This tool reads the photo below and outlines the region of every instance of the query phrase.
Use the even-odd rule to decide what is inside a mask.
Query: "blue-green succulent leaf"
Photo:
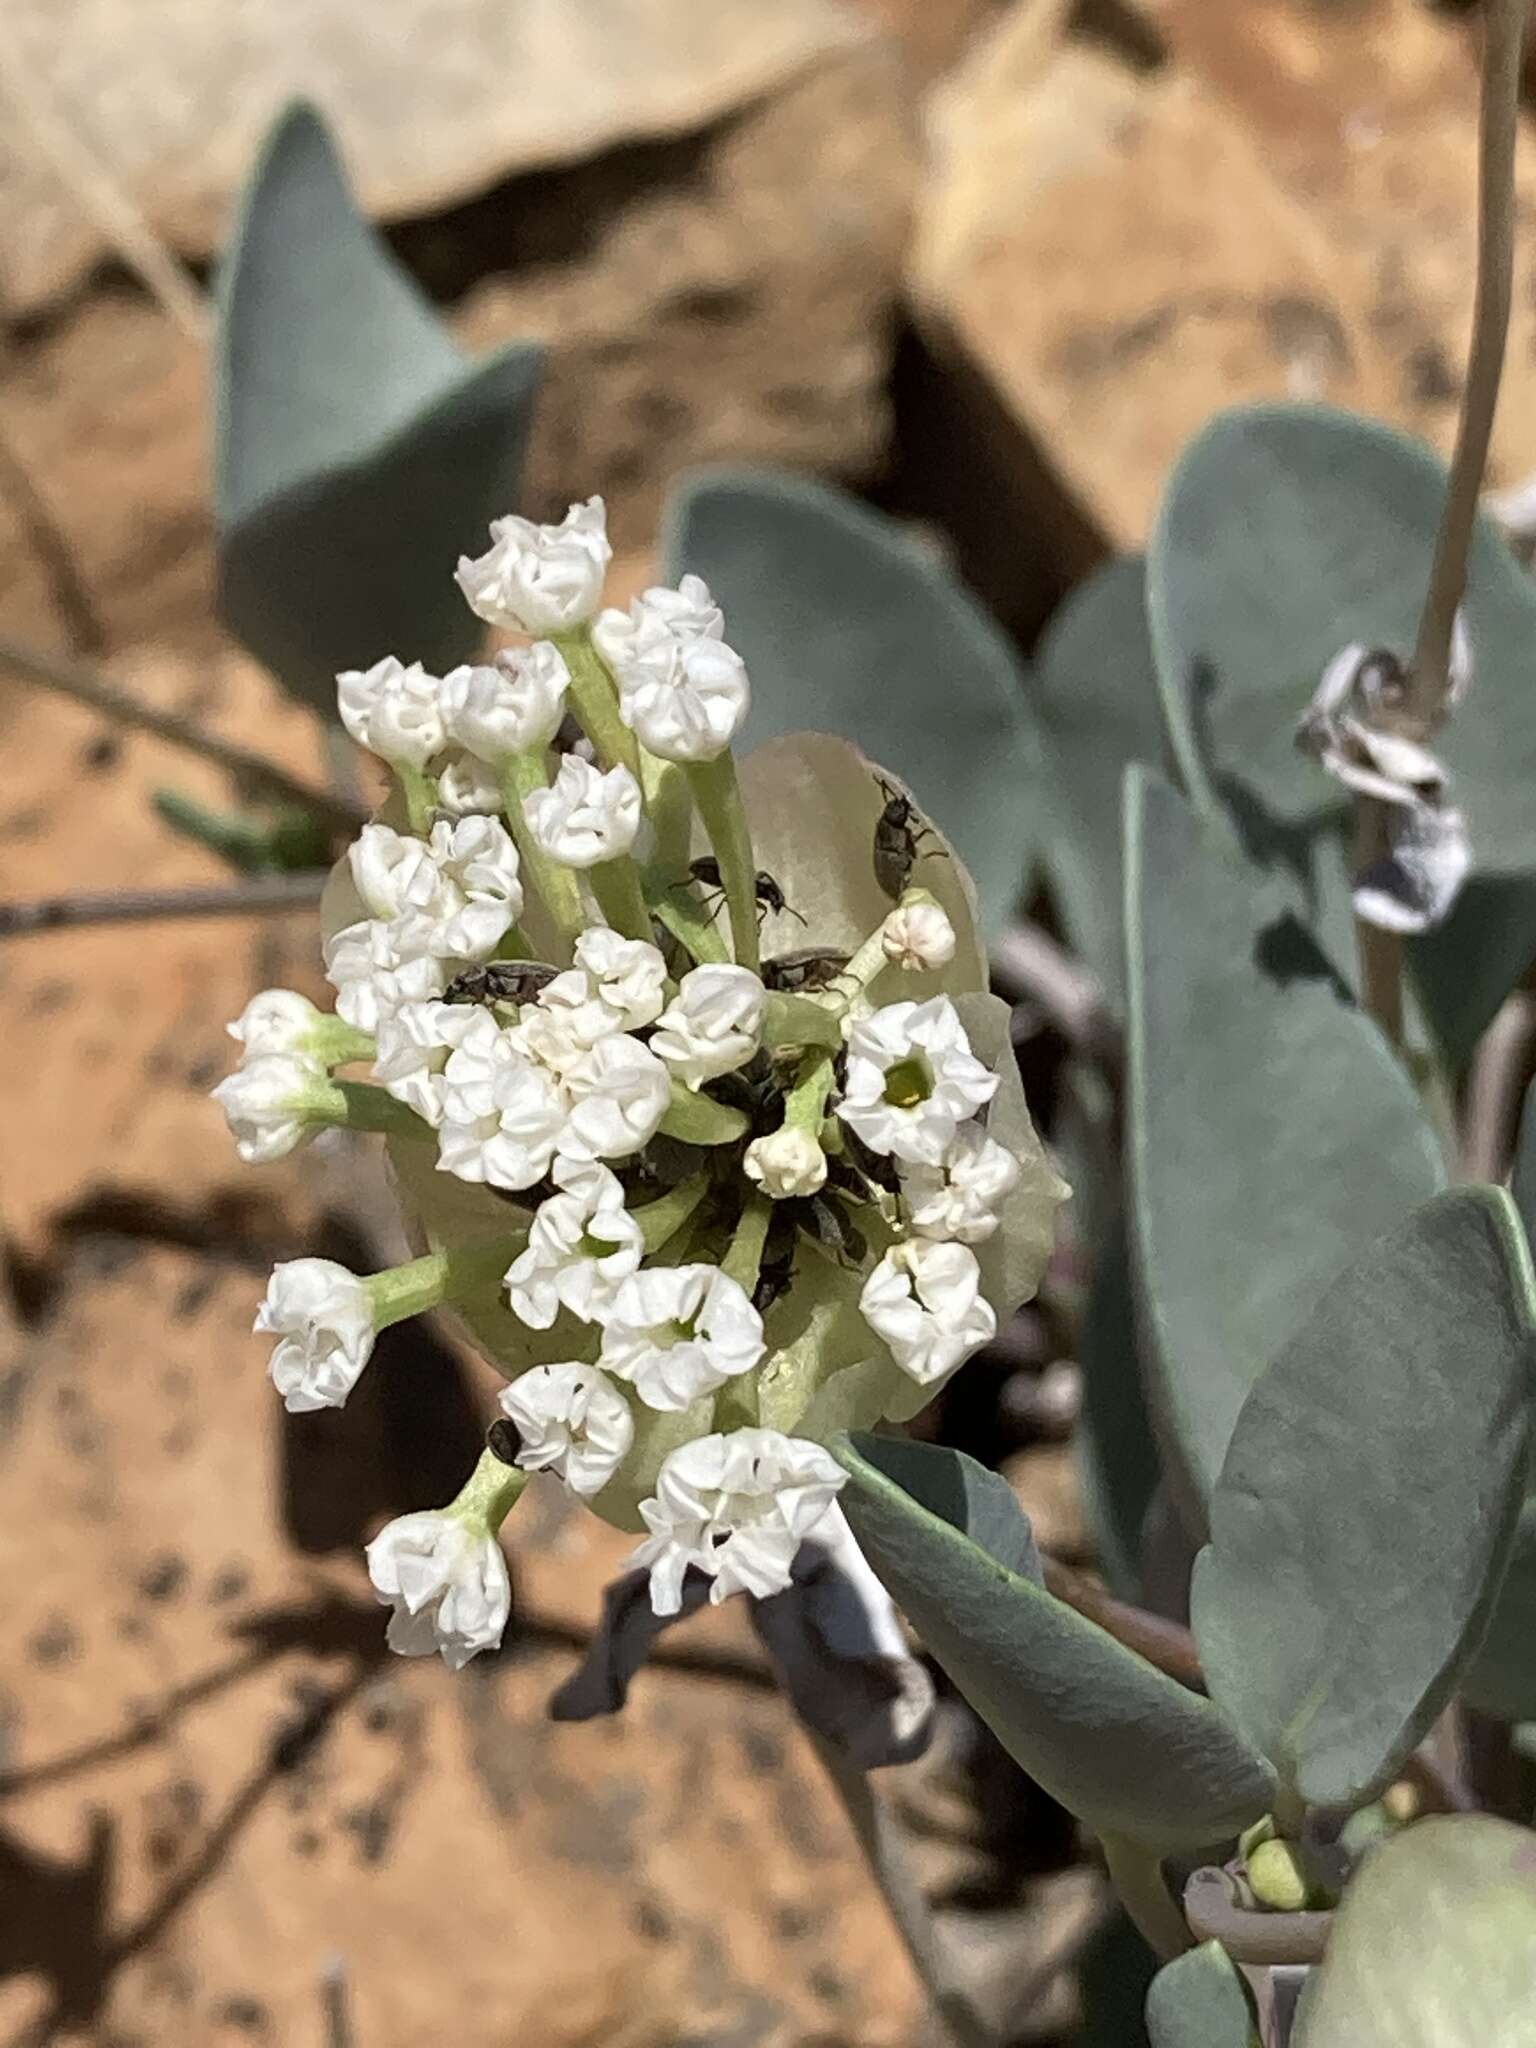
[[[1127,970],[1129,1049],[1129,1189],[1135,1268],[1162,1447],[1186,1517],[1194,1524],[1218,1475],[1239,1411],[1261,1372],[1349,1260],[1444,1184],[1444,1164],[1411,1082],[1296,918],[1286,887],[1251,870],[1219,822],[1205,826],[1161,779],[1134,769],[1127,776]]]
[[[1218,1942],[1210,1941],[1165,1965],[1153,1980],[1146,2002],[1146,2021],[1151,2048],[1260,2048],[1251,2001],[1240,1973]]]
[[[986,926],[994,932],[1014,910],[1031,869],[1043,761],[1029,707],[1027,670],[1002,631],[951,574],[893,521],[832,488],[768,471],[707,471],[683,480],[667,509],[663,573],[670,582],[691,571],[704,577],[725,611],[727,636],[745,658],[753,684],[753,706],[745,737],[748,744],[802,728],[840,734],[903,778],[957,849],[976,882]]]
[[[430,305],[357,210],[327,129],[312,108],[296,103],[279,116],[255,168],[221,275],[216,356],[215,482],[220,608],[229,626],[294,694],[334,717],[334,674],[395,652],[441,670],[469,656],[483,631],[452,582],[459,553],[483,550],[489,519],[514,508],[542,359],[537,347],[513,347],[471,366]]]
[[[1523,1232],[1509,1196],[1496,1188],[1464,1188],[1436,1197],[1349,1265],[1260,1378],[1241,1413],[1210,1509],[1211,1542],[1195,1562],[1192,1619],[1212,1695],[1309,1804],[1357,1806],[1383,1785],[1435,1719],[1482,1634],[1508,1564],[1527,1473],[1532,1358],[1536,1351],[1536,1296]]]
[[[832,1448],[850,1476],[841,1503],[867,1556],[930,1650],[1017,1762],[1057,1799],[1099,1832],[1128,1836],[1159,1853],[1206,1844],[1233,1833],[1270,1808],[1273,1776],[1217,1707],[1174,1681],[1032,1581],[1007,1567],[963,1527],[974,1497],[959,1480],[919,1501],[903,1482],[906,1474],[884,1438],[833,1439]]]

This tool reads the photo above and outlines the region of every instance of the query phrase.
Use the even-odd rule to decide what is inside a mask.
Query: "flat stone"
[[[284,101],[296,93],[315,100],[335,124],[365,208],[383,219],[424,213],[521,171],[576,161],[623,143],[691,133],[870,31],[867,22],[833,0],[708,0],[581,0],[579,5],[506,4],[506,0],[265,0],[261,6],[211,5],[202,0],[14,0],[7,12],[7,52],[0,64],[0,301],[15,312],[54,296],[110,251],[87,185],[102,179],[184,252],[205,255],[216,246],[263,131]]]
[[[1262,0],[1237,12],[1208,0],[1150,0],[1138,35],[1110,42],[1073,33],[1065,8],[1016,7],[937,90],[931,110],[935,165],[921,202],[912,290],[929,331],[973,363],[1023,435],[1046,451],[1069,496],[1116,546],[1140,545],[1177,454],[1219,406],[1268,399],[1322,399],[1396,423],[1449,451],[1474,277],[1476,75],[1467,34],[1416,0],[1327,12],[1295,0]],[[1536,385],[1529,371],[1536,334],[1536,253],[1522,236],[1507,376],[1491,476],[1504,482],[1536,466]],[[1536,208],[1536,159],[1525,149],[1519,168],[1522,218]]]

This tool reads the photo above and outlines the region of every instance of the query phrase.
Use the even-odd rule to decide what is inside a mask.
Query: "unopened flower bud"
[[[241,1159],[248,1164],[268,1164],[284,1157],[313,1135],[318,1123],[326,1121],[322,1104],[329,1082],[324,1070],[312,1060],[291,1055],[269,1054],[250,1060],[211,1091],[225,1113]]]
[[[452,670],[442,681],[443,720],[449,737],[490,763],[547,746],[561,722],[570,675],[563,657],[552,643],[540,640],[529,647],[505,650],[492,665],[469,665]]]
[[[625,856],[633,845],[641,819],[641,794],[634,776],[620,763],[605,773],[573,753],[563,757],[554,785],[534,791],[524,799],[524,816],[536,842],[546,854],[570,867],[584,869]]]
[[[949,917],[938,903],[918,901],[901,905],[885,918],[881,931],[882,946],[887,960],[901,969],[912,972],[941,969],[953,959],[956,946],[955,933]]]
[[[742,1164],[747,1177],[774,1201],[807,1196],[818,1191],[826,1182],[827,1156],[813,1135],[808,1131],[787,1126],[755,1140],[747,1147]]]
[[[270,1376],[290,1413],[342,1406],[370,1357],[376,1333],[373,1305],[366,1282],[344,1267],[327,1259],[305,1258],[276,1265],[253,1329],[279,1336],[270,1365]]]
[[[415,662],[407,666],[391,655],[364,671],[345,671],[337,677],[339,715],[348,733],[361,746],[390,762],[420,769],[445,744],[438,680]]]
[[[604,576],[612,551],[606,535],[604,505],[600,496],[572,506],[561,523],[540,525],[512,515],[491,522],[491,548],[479,558],[460,557],[455,578],[473,612],[495,626],[537,635],[569,630],[590,619],[600,600]]]

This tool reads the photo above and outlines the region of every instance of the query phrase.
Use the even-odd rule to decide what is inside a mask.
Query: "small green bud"
[[[1294,1845],[1277,1839],[1270,1839],[1259,1843],[1247,1858],[1247,1878],[1256,1898],[1261,1904],[1277,1911],[1296,1912],[1305,1909],[1309,1903],[1311,1895],[1300,1857]]]

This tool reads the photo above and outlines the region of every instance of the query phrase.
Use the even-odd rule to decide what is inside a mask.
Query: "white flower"
[[[338,676],[338,709],[344,726],[356,743],[393,763],[404,763],[419,769],[445,744],[438,681],[417,663],[406,666],[390,655],[365,671],[346,671]]]
[[[514,1191],[530,1186],[547,1174],[566,1120],[566,1101],[553,1076],[523,1053],[489,1011],[471,1008],[465,1032],[448,1056],[440,1082],[439,1168],[467,1181],[484,1183]]]
[[[458,667],[443,679],[441,694],[445,727],[449,737],[490,763],[547,746],[562,720],[570,677],[564,658],[552,643],[542,640],[528,647],[502,651],[494,664]]]
[[[774,1200],[813,1195],[824,1185],[828,1173],[825,1151],[809,1131],[787,1126],[754,1140],[747,1146],[742,1165],[748,1178]]]
[[[860,1309],[865,1319],[886,1344],[898,1366],[920,1384],[929,1385],[945,1377],[996,1334],[996,1315],[980,1292],[980,1270],[974,1253],[963,1245],[916,1239],[891,1247],[872,1270],[860,1295]]]
[[[601,1321],[610,1310],[622,1282],[639,1269],[644,1252],[643,1232],[625,1207],[624,1190],[607,1167],[556,1158],[552,1175],[560,1191],[540,1204],[534,1214],[526,1246],[507,1271],[506,1282],[513,1311],[527,1325],[544,1330],[552,1326],[562,1305],[586,1322]]]
[[[265,1164],[281,1159],[313,1135],[316,1125],[313,1113],[317,1098],[329,1085],[325,1070],[308,1058],[270,1053],[248,1061],[211,1091],[226,1115],[240,1158],[247,1164]]]
[[[431,952],[432,928],[439,914],[443,894],[441,874],[426,842],[375,820],[365,824],[347,852],[354,885],[370,917],[392,926],[391,937],[399,959]]]
[[[376,1333],[372,1302],[366,1282],[343,1266],[322,1258],[305,1258],[276,1265],[255,1321],[254,1330],[280,1336],[270,1363],[270,1375],[289,1412],[307,1412],[326,1407],[341,1408],[370,1357]]]
[[[902,1002],[889,1005],[847,1026],[846,1080],[837,1113],[873,1151],[911,1163],[938,1164],[961,1123],[974,1115],[996,1092],[999,1080],[972,1053],[957,1011],[946,997],[936,997],[922,1003]]]
[[[667,1070],[644,1043],[627,1034],[616,1034],[601,1039],[565,1076],[573,1103],[558,1145],[562,1155],[578,1161],[625,1159],[642,1149],[656,1133],[670,1103],[671,1090]]]
[[[753,1370],[765,1350],[761,1318],[742,1287],[714,1265],[690,1264],[673,1267],[643,1268],[623,1283],[604,1320],[600,1360],[604,1369],[633,1384],[645,1405],[662,1412],[679,1412],[739,1374]]]
[[[447,1003],[436,998],[404,1002],[379,1018],[376,1036],[376,1051],[372,1069],[374,1079],[434,1127],[441,1123],[443,1111],[443,1074],[452,1051],[477,1029],[474,1019],[483,1014],[470,1005]]]
[[[455,577],[473,612],[493,625],[537,635],[569,630],[590,619],[600,600],[604,575],[612,550],[606,536],[603,499],[596,497],[572,506],[559,525],[539,525],[515,516],[498,519],[489,527],[493,546],[479,558],[460,557]]]
[[[976,1244],[994,1235],[1002,1203],[1020,1179],[1020,1163],[1013,1153],[990,1137],[982,1127],[974,1122],[961,1125],[938,1165],[914,1164],[903,1174],[902,1191],[910,1227],[920,1236]]]
[[[262,991],[251,999],[240,1016],[226,1027],[229,1036],[242,1046],[245,1060],[276,1054],[320,1058],[319,1050],[334,1022],[298,991],[275,988]]]
[[[658,1472],[655,1496],[641,1504],[640,1512],[652,1535],[634,1552],[633,1563],[650,1567],[652,1608],[660,1616],[679,1612],[685,1574],[690,1564],[714,1578],[709,1597],[714,1604],[741,1590],[763,1599],[790,1586],[793,1561],[804,1538],[820,1527],[846,1477],[822,1446],[766,1429],[745,1428],[695,1439],[669,1455]]]
[[[439,877],[438,922],[430,949],[434,955],[473,960],[487,959],[522,912],[524,898],[517,853],[512,839],[499,818],[477,815],[454,821],[439,819],[432,829],[428,850]]]
[[[583,869],[624,856],[634,843],[641,819],[641,794],[635,778],[622,763],[604,773],[575,753],[563,756],[554,785],[530,793],[523,801],[524,817],[537,843],[547,855],[574,868]]]
[[[675,998],[662,1014],[651,1042],[652,1048],[690,1089],[697,1091],[704,1082],[740,1068],[752,1058],[760,1045],[767,998],[764,986],[757,974],[741,966],[709,964],[694,968],[683,976]]]
[[[489,764],[471,752],[459,749],[448,758],[437,775],[437,805],[439,810],[453,818],[462,818],[474,815],[497,815],[503,806],[500,784]]]
[[[535,1001],[522,1007],[512,1033],[514,1041],[527,1056],[543,1063],[566,1084],[596,1044],[619,1031],[617,1014],[598,997],[587,974],[577,967],[559,973],[539,991]]]
[[[599,1492],[620,1466],[633,1440],[634,1424],[629,1405],[596,1367],[574,1362],[541,1365],[526,1372],[500,1394],[500,1405],[518,1430],[522,1442],[515,1462],[526,1470],[552,1469],[576,1495],[589,1496]]]
[[[336,933],[323,947],[327,977],[337,990],[336,1011],[350,1025],[375,1034],[403,1004],[441,995],[446,985],[445,964],[426,954],[402,961],[395,952],[388,925],[379,920],[363,920]]]
[[[653,587],[634,601],[628,614],[613,609],[603,613],[594,626],[594,640],[613,672],[619,688],[621,716],[651,752],[677,762],[710,760],[725,751],[746,718],[751,698],[746,669],[738,653],[723,641],[723,618],[701,578],[688,575],[676,591]]]
[[[593,926],[584,931],[575,942],[575,961],[591,978],[597,997],[614,1012],[620,1029],[632,1031],[654,1022],[663,1010],[666,964],[659,949],[646,941],[627,938],[605,926]]]
[[[451,1669],[460,1670],[475,1654],[500,1644],[510,1610],[510,1583],[504,1555],[496,1538],[448,1511],[428,1511],[401,1516],[388,1524],[366,1549],[370,1578],[380,1600],[393,1606],[387,1634],[390,1649],[411,1657],[439,1651]]]
[[[916,902],[899,906],[887,915],[881,929],[882,948],[888,961],[906,971],[936,970],[948,964],[954,958],[956,939],[952,923],[943,908],[935,902]]]

